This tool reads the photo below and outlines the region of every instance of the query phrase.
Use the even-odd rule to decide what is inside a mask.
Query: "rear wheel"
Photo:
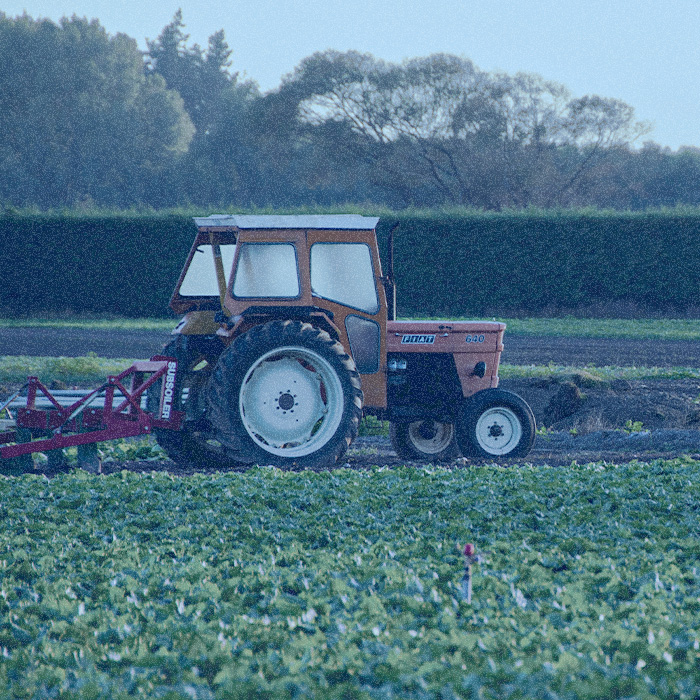
[[[459,457],[459,449],[456,444],[454,427],[452,423],[427,419],[408,423],[400,422],[390,424],[390,437],[393,448],[400,458],[415,461],[448,461]]]
[[[208,416],[216,437],[223,444],[231,458],[248,463],[272,464],[284,467],[313,468],[335,464],[356,436],[362,409],[362,395],[359,375],[352,360],[341,345],[326,332],[297,321],[273,321],[252,329],[240,337],[221,355],[210,381],[207,394]]]
[[[457,441],[464,455],[482,458],[495,457],[524,457],[530,452],[535,438],[535,419],[529,406],[523,399],[514,393],[498,389],[486,389],[465,400],[456,424]]]

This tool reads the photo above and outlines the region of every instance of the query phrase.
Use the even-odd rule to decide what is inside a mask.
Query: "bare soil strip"
[[[112,358],[129,358],[140,359],[147,358],[161,351],[169,336],[165,333],[153,331],[116,330],[42,327],[38,328],[0,328],[0,355],[5,356],[27,355],[31,356],[78,357],[93,352],[99,357]]]

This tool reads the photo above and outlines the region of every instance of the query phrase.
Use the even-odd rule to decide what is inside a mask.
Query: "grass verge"
[[[700,319],[585,319],[570,317],[558,318],[492,318],[507,323],[507,334],[550,337],[621,338],[647,340],[684,340],[693,341],[700,340]],[[34,319],[0,319],[0,328],[37,327],[62,327],[111,330],[129,330],[170,331],[176,323],[175,319],[67,318],[36,318]]]
[[[172,330],[177,323],[177,319],[169,318],[163,319],[141,318],[136,319],[118,318],[74,318],[21,318],[17,319],[7,318],[0,318],[0,328],[81,328],[95,330],[130,330],[161,331],[168,332]]]
[[[243,474],[201,474],[181,479],[162,473],[91,476],[77,471],[48,480],[40,476],[0,479],[0,565],[2,569],[0,694],[9,697],[46,697],[293,698],[416,698],[459,697],[692,698],[700,680],[700,581],[697,574],[700,536],[696,507],[700,493],[700,462],[679,459],[613,466],[605,464],[515,468],[338,470],[318,473],[255,468]],[[485,560],[475,566],[471,605],[462,596],[463,559],[456,546],[472,540]]]
[[[23,384],[28,376],[38,376],[41,381],[47,384],[53,381],[60,381],[69,384],[81,384],[100,383],[109,375],[117,375],[132,364],[132,360],[126,359],[110,359],[98,357],[94,353],[86,356],[73,358],[57,357],[11,356],[0,357],[0,384]]]
[[[693,341],[700,340],[700,320],[696,319],[584,319],[572,317],[556,318],[499,318],[495,317],[488,320],[500,321],[507,325],[506,336],[515,335],[546,337],[564,337],[654,340],[680,340]],[[456,320],[474,320],[474,317],[465,318]]]
[[[0,356],[0,384],[22,384],[29,375],[38,376],[45,384],[55,380],[70,384],[88,384],[101,382],[109,375],[117,374],[129,367],[133,360],[100,358],[92,353],[84,357],[70,358],[60,357]],[[642,380],[657,379],[675,379],[700,378],[700,368],[618,367],[613,366],[577,368],[560,365],[519,365],[501,364],[499,368],[499,376],[504,379],[543,378],[556,376],[566,379],[573,375],[585,376],[595,381],[609,381],[615,379]]]
[[[694,319],[583,319],[568,317],[564,318],[547,318],[507,319],[503,321],[507,324],[507,334],[518,335],[557,337],[607,338],[650,340],[684,340],[691,341],[700,340],[700,320]]]

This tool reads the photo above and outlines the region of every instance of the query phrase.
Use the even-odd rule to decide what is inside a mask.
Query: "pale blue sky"
[[[536,73],[567,86],[575,97],[592,94],[623,99],[635,108],[637,119],[653,122],[654,129],[647,138],[675,149],[683,145],[700,146],[700,0],[226,0],[2,0],[0,10],[12,17],[25,11],[34,18],[78,15],[98,19],[109,33],[124,32],[145,48],[145,38],[155,39],[180,6],[190,41],[205,46],[209,35],[222,28],[233,51],[233,69],[256,81],[264,91],[273,89],[303,58],[323,49],[358,50],[394,62],[438,52],[451,53],[469,58],[482,70],[523,71]]]

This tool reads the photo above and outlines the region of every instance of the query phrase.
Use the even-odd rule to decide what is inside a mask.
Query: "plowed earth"
[[[497,464],[507,467],[514,467],[525,462],[536,464],[563,465],[603,461],[617,463],[676,457],[683,453],[700,459],[700,403],[700,380],[669,380],[596,382],[573,375],[581,386],[572,381],[532,379],[501,381],[501,388],[520,394],[533,409],[540,430],[533,449],[526,459],[498,459]],[[355,440],[339,466],[357,469],[408,464],[394,453],[388,438],[379,436],[363,436]],[[140,471],[161,470],[184,475],[196,471],[180,468],[169,461],[104,464],[104,472],[126,469]],[[479,461],[460,458],[450,464],[457,468],[467,468]],[[415,467],[424,465],[416,461]]]
[[[519,336],[506,332],[505,347],[501,362],[520,365],[553,363],[572,366],[596,365],[682,367],[700,366],[700,343],[689,341],[664,341],[637,339],[613,339]],[[167,333],[155,331],[125,330],[94,330],[78,328],[27,328],[0,328],[0,355],[57,356],[75,357],[91,352],[105,358],[146,358],[161,351],[169,337]]]

